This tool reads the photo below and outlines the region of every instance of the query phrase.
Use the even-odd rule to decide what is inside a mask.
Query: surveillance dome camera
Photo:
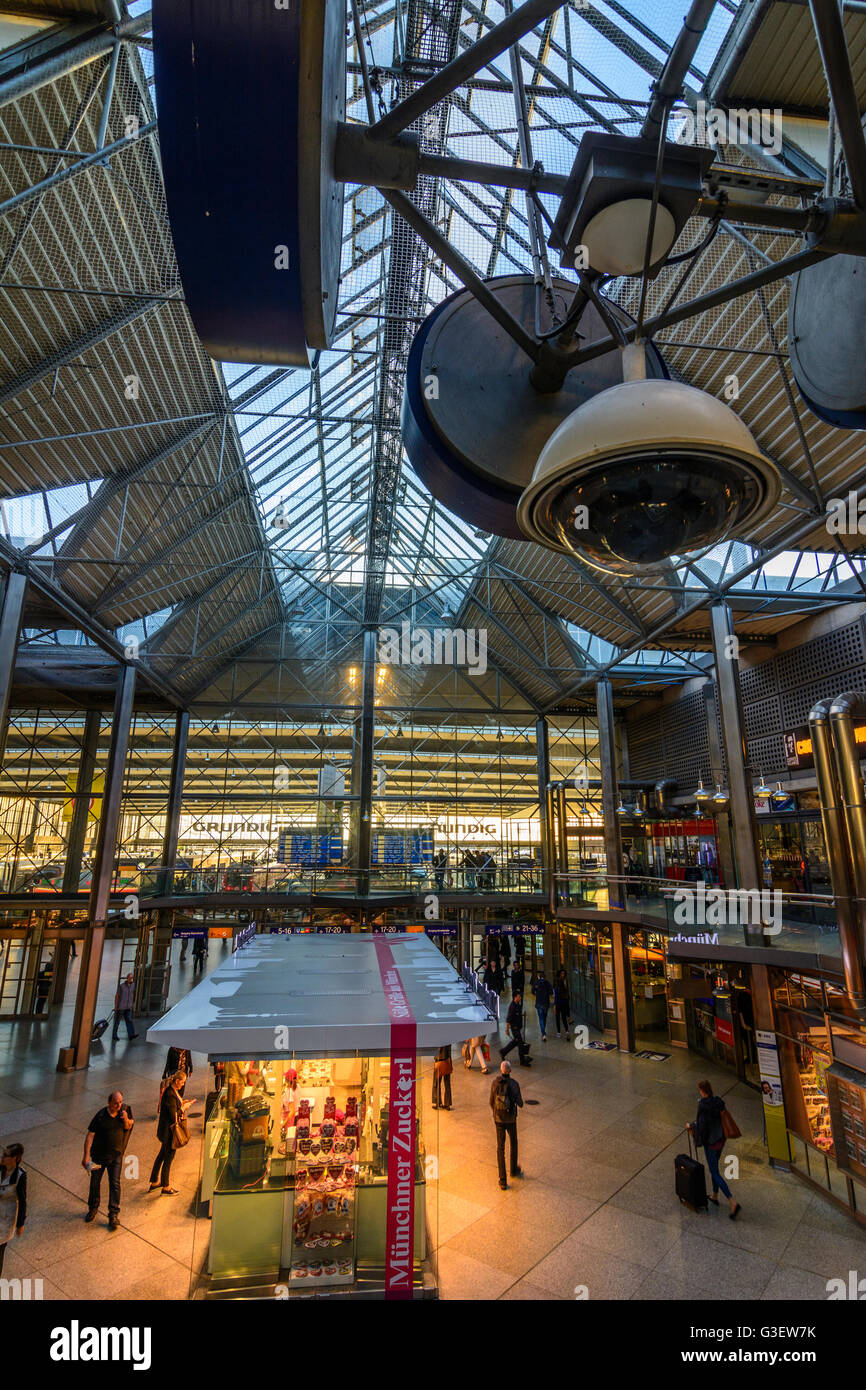
[[[555,430],[540,454],[532,481],[520,499],[517,515],[523,534],[549,548],[576,555],[601,571],[618,575],[650,574],[659,571],[670,557],[694,555],[766,517],[776,504],[782,486],[773,464],[762,455],[748,428],[728,406],[702,391],[678,382],[648,379],[627,381],[604,391],[577,409]]]

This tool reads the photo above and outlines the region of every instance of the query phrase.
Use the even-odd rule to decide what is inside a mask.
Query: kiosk
[[[305,935],[253,937],[147,1031],[148,1041],[207,1053],[217,1081],[206,1108],[201,1167],[200,1229],[207,1228],[207,1242],[196,1239],[196,1291],[248,1297],[320,1293],[407,1299],[434,1296],[438,1138],[433,1093],[433,1054],[446,1045],[458,1049],[466,1038],[495,1031],[497,1020],[426,935]]]

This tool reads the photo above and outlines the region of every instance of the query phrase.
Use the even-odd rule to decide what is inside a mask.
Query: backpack
[[[500,1124],[512,1123],[516,1117],[516,1107],[508,1078],[503,1078],[498,1085],[494,1097],[493,1115],[495,1123]]]

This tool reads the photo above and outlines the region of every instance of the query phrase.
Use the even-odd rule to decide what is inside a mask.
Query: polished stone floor
[[[825,1299],[827,1279],[866,1272],[866,1233],[792,1175],[769,1168],[761,1139],[761,1106],[755,1094],[701,1059],[673,1048],[664,1063],[593,1050],[577,1051],[563,1040],[541,1044],[531,1026],[535,1067],[515,1072],[528,1102],[520,1116],[520,1159],[525,1177],[499,1191],[488,1079],[455,1066],[452,1111],[439,1113],[439,1180],[430,1196],[442,1298],[454,1300],[636,1299],[697,1300]],[[173,1178],[181,1191],[174,1198],[147,1193],[147,1177],[156,1150],[155,1115],[164,1054],[141,1039],[97,1044],[88,1072],[60,1076],[54,1071],[58,1047],[67,1041],[72,1009],[66,1007],[44,1024],[0,1025],[0,1140],[24,1143],[31,1206],[24,1237],[7,1248],[5,1277],[42,1277],[44,1298],[185,1299],[204,1254],[208,1223],[194,1216],[200,1147],[194,1142],[175,1159]],[[673,1156],[684,1148],[683,1124],[694,1115],[697,1081],[705,1077],[724,1095],[744,1135],[729,1148],[740,1157],[740,1176],[732,1185],[743,1209],[738,1222],[729,1221],[725,1207],[698,1215],[680,1206],[673,1189]],[[85,1226],[87,1178],[80,1164],[86,1124],[116,1086],[132,1104],[137,1120],[127,1157],[138,1161],[139,1176],[124,1179],[120,1231],[108,1233],[105,1203],[97,1221]],[[115,943],[108,946],[100,1013],[110,1012],[117,967]],[[172,1002],[192,985],[192,956],[173,971]],[[210,1083],[204,1057],[197,1057],[190,1092],[202,1100]],[[221,944],[212,942],[210,966],[222,958]]]

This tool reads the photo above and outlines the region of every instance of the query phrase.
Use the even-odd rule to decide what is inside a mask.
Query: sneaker
[[[89,1223],[93,1221],[97,1214],[97,1210],[89,1210],[86,1214],[84,1218],[85,1223]]]
[[[548,1042],[547,1041],[547,1036],[543,1035],[541,1041],[544,1043]]]
[[[115,1231],[119,1229],[119,1223],[116,1217],[110,1217],[109,1221],[108,1226],[109,1231]]]

